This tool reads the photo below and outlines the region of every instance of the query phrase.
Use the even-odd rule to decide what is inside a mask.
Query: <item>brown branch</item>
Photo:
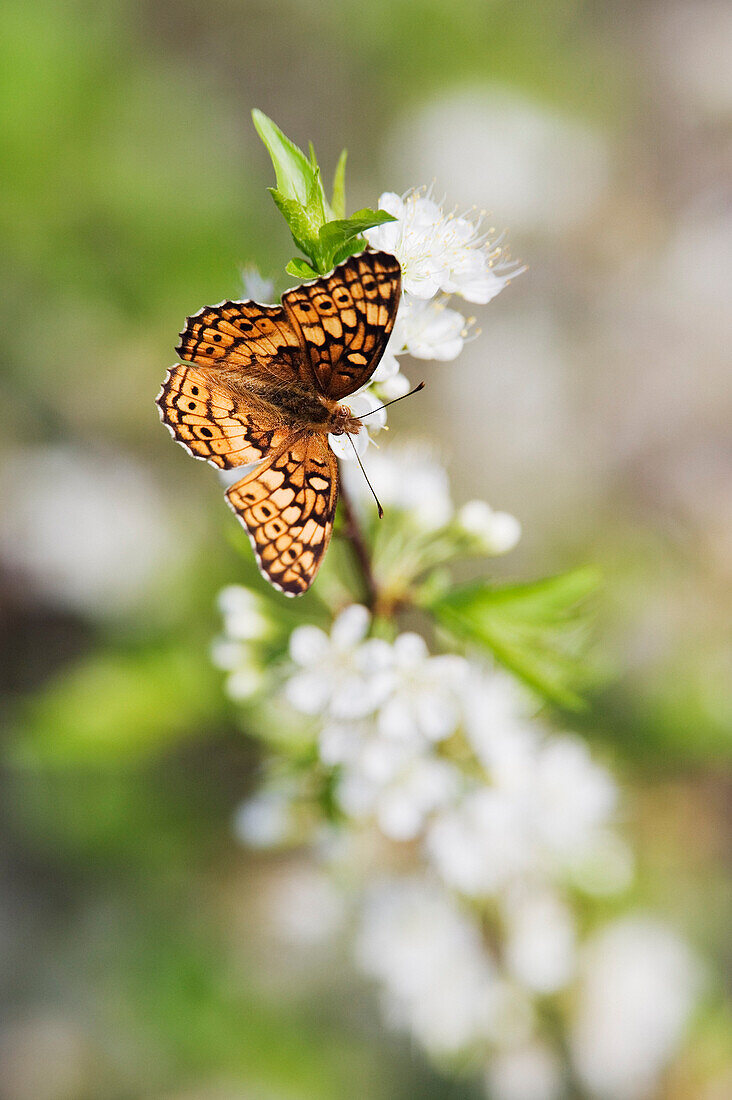
[[[378,590],[371,566],[369,552],[361,530],[355,510],[341,478],[340,483],[340,500],[344,521],[343,535],[349,541],[359,568],[366,593],[366,604],[373,611],[377,605]]]

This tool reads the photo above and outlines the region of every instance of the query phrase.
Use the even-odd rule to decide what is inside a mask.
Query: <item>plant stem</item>
[[[340,478],[340,501],[345,522],[343,534],[350,543],[361,574],[364,587],[366,591],[366,604],[373,611],[376,606],[378,594],[377,586],[373,573],[368,549],[349,495]]]

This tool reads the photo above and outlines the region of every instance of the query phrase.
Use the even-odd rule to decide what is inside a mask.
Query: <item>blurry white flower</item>
[[[257,643],[267,638],[272,632],[273,627],[264,601],[243,586],[231,584],[220,591],[217,602],[224,619],[224,636],[215,639],[211,648],[211,659],[214,666],[229,673],[226,682],[226,692],[233,700],[244,701],[256,696],[263,686],[266,678],[257,649]]]
[[[601,203],[608,187],[611,160],[603,132],[532,98],[501,87],[482,84],[471,88],[441,89],[438,97],[403,115],[391,139],[393,170],[404,178],[437,177],[459,202],[479,202],[508,222],[544,234],[558,234],[589,219]]]
[[[379,205],[398,220],[367,230],[365,234],[371,246],[396,255],[402,270],[402,285],[405,292],[421,299],[431,299],[440,291],[459,294],[468,301],[485,304],[498,294],[518,270],[517,265],[501,260],[501,248],[467,218],[447,213],[422,190],[407,192],[403,198],[393,193],[385,193],[380,196]]]
[[[486,786],[477,788],[463,797],[459,803],[438,814],[427,830],[426,849],[433,864],[447,885],[471,897],[491,896],[519,876],[529,873],[533,868],[536,857],[536,845],[530,829],[527,808],[517,799],[505,793]]]
[[[253,592],[241,585],[230,585],[221,590],[217,599],[218,606],[223,616],[225,633],[231,640],[248,641],[265,639],[271,632],[272,624],[268,614],[266,604]]]
[[[391,686],[389,670],[390,648],[387,643],[377,639],[365,640],[370,621],[368,610],[360,605],[351,605],[334,620],[329,636],[317,627],[309,625],[295,628],[290,638],[290,657],[298,668],[286,683],[285,694],[291,705],[305,714],[327,713],[335,719],[357,719],[372,713],[385,698]]]
[[[437,529],[448,522],[453,512],[447,473],[427,447],[417,445],[384,448],[370,453],[368,467],[369,477],[385,509],[397,509],[409,514],[416,527],[426,531]],[[372,498],[360,472],[348,466],[342,473],[348,489],[361,504],[371,506]]]
[[[465,690],[464,705],[465,731],[469,742],[493,783],[507,790],[522,789],[533,767],[540,735],[535,719],[536,703],[514,678],[499,670],[488,670],[476,665]]]
[[[637,916],[620,919],[602,929],[584,949],[576,1015],[571,1031],[571,1051],[578,1075],[591,1094],[601,1100],[639,1100],[649,1095],[681,1039],[700,988],[701,977],[699,964],[688,947],[671,929],[651,918]]]
[[[334,454],[339,458],[349,460],[356,460],[356,455],[362,456],[371,441],[371,436],[381,430],[386,424],[386,411],[381,407],[383,403],[372,392],[364,391],[348,399],[348,405],[354,417],[358,418],[365,417],[358,434],[349,436],[345,433],[339,435],[329,434],[328,438],[330,447]]]
[[[508,552],[516,546],[521,536],[521,525],[518,519],[508,513],[494,510],[483,500],[474,500],[468,502],[458,510],[457,521],[461,529],[479,541],[484,552],[496,555]]]
[[[241,274],[243,294],[244,298],[253,300],[259,303],[271,303],[274,296],[274,283],[272,279],[263,276],[255,264],[250,264],[242,269]]]
[[[394,688],[380,708],[378,722],[380,732],[387,737],[398,738],[416,736],[433,742],[445,739],[455,731],[461,718],[460,693],[468,677],[469,665],[463,658],[453,655],[430,657],[424,638],[414,633],[405,633],[398,636],[392,647],[392,665],[394,672]]]
[[[566,986],[573,976],[576,961],[575,946],[576,935],[573,915],[567,906],[553,893],[545,888],[537,888],[524,883],[509,891],[501,901],[506,931],[504,958],[509,971],[522,986],[539,994],[550,994]]]
[[[617,787],[611,775],[604,767],[593,760],[586,744],[578,738],[566,735],[561,737],[553,736],[545,740],[538,753],[536,771],[531,783],[530,798],[534,808],[534,820],[538,835],[547,848],[562,858],[584,850],[591,842],[595,831],[605,825],[614,811],[617,800]]]
[[[269,922],[281,939],[299,946],[311,947],[323,943],[330,942],[342,926],[346,913],[346,900],[343,893],[323,871],[303,861],[285,867],[267,882],[265,902]]]
[[[235,835],[243,843],[250,847],[263,849],[280,845],[290,838],[294,832],[294,819],[292,811],[293,792],[289,788],[283,787],[262,789],[240,804],[235,813],[233,825]]]
[[[183,561],[182,544],[171,521],[169,494],[159,491],[145,467],[120,452],[84,451],[68,446],[48,446],[16,451],[4,457],[0,479],[0,558],[11,575],[23,579],[29,589],[55,605],[102,617],[138,610],[161,593],[167,593]]]
[[[499,989],[493,964],[482,943],[479,929],[446,895],[430,883],[416,879],[386,880],[370,892],[365,905],[356,944],[357,959],[364,972],[381,982],[386,1016],[393,1026],[407,1028],[429,1050],[438,1056],[458,1053],[495,1034],[500,1003]]]
[[[505,674],[476,669],[464,691],[463,715],[466,735],[487,774],[483,785],[474,784],[457,803],[439,812],[427,830],[426,847],[431,861],[447,884],[469,896],[492,896],[523,876],[564,874],[599,850],[599,843],[615,808],[617,790],[611,775],[592,758],[584,742],[567,736],[544,735],[532,719],[528,696]]]
[[[266,680],[265,673],[250,644],[246,642],[233,641],[226,638],[214,639],[211,649],[211,659],[214,666],[229,673],[226,682],[226,693],[235,701],[244,701],[253,697],[260,691]]]
[[[545,1044],[533,1042],[528,1045],[499,1052],[491,1057],[486,1074],[487,1091],[491,1100],[556,1100],[564,1094],[561,1064],[556,1054]]]
[[[345,813],[359,821],[373,817],[382,832],[392,840],[402,841],[415,839],[422,830],[429,815],[453,800],[459,788],[460,778],[455,768],[445,761],[428,755],[420,755],[410,746],[379,737],[352,766],[343,769],[336,788],[336,798]]]

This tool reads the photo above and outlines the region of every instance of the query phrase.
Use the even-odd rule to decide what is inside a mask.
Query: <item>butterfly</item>
[[[228,490],[225,498],[247,530],[263,576],[287,596],[301,595],[310,587],[322,563],[331,536],[338,494],[338,466],[327,435],[356,435],[362,424],[342,401],[367,383],[383,354],[397,314],[401,292],[401,272],[397,259],[379,251],[353,255],[327,276],[285,291],[279,305],[264,305],[251,301],[227,301],[202,309],[188,319],[176,351],[184,362],[170,368],[157,400],[163,422],[189,453],[222,469],[258,463]]]

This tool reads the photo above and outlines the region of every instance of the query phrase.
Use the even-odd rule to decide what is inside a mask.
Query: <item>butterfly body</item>
[[[361,423],[342,400],[366,384],[380,361],[395,319],[400,297],[400,268],[393,256],[377,252],[351,257],[330,275],[286,292],[279,306],[229,301],[205,308],[189,318],[177,350],[185,363],[171,367],[157,400],[162,418],[176,440],[195,456],[224,469],[259,463],[227,491],[227,500],[248,531],[262,574],[276,587],[292,597],[308,590],[320,566],[331,535],[338,490],[338,463],[328,444],[328,435],[359,434]]]

